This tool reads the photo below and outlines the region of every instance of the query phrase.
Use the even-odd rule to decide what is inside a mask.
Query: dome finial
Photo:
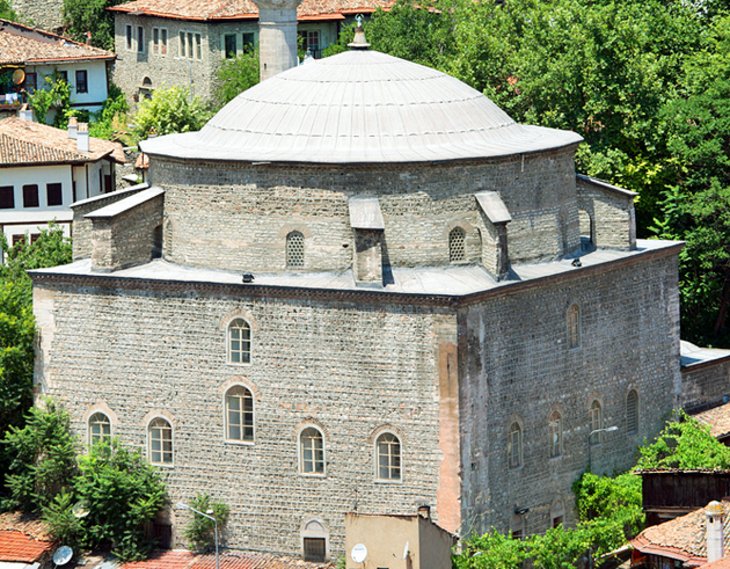
[[[352,42],[347,46],[354,50],[365,50],[369,48],[371,44],[367,42],[362,24],[363,18],[362,14],[358,14],[355,18],[357,22],[357,28],[356,26],[354,37]]]

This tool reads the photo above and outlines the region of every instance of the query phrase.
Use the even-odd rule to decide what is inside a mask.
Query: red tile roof
[[[633,547],[645,554],[661,556],[680,560],[684,562],[686,567],[697,567],[707,562],[706,537],[706,515],[703,507],[688,514],[646,529],[630,542]],[[730,502],[723,501],[722,506],[725,512],[724,525],[724,536],[730,536]],[[725,539],[724,550],[726,556],[730,554],[730,539]]]
[[[730,569],[730,557],[723,557],[722,559],[709,563],[700,566],[699,569]]]
[[[124,153],[120,144],[89,137],[89,152],[80,152],[77,148],[77,141],[69,138],[66,131],[14,117],[10,117],[0,121],[0,166],[17,166],[33,164],[78,163],[94,162],[106,156],[110,156],[115,161],[121,163],[125,161]]]
[[[16,23],[0,19],[0,64],[14,64],[21,65],[72,61],[101,60],[112,59],[116,57],[114,53],[74,41],[55,34]]]
[[[6,530],[0,530],[0,561],[13,562],[21,562],[32,563],[38,560],[45,554],[50,551],[54,544],[52,541],[48,541],[38,540],[20,531]]]
[[[251,0],[209,0],[205,2],[198,0],[135,0],[125,4],[114,6],[107,9],[114,11],[174,19],[201,21],[248,20],[258,18],[258,9]],[[395,0],[303,0],[297,11],[299,20],[332,20],[343,19],[345,15],[366,14],[372,13],[379,8],[389,9]]]
[[[729,403],[710,409],[708,409],[693,416],[698,420],[710,426],[710,433],[715,437],[724,437],[730,434],[730,403]]]
[[[220,556],[220,569],[334,569],[334,563],[320,563],[306,562],[298,558],[258,553],[225,553]],[[132,562],[123,564],[119,569],[215,569],[215,556],[211,554],[205,555],[197,555],[188,551],[173,550],[158,552],[149,559],[141,562]]]

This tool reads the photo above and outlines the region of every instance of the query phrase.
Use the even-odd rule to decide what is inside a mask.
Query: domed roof
[[[461,81],[433,69],[371,50],[352,50],[324,59],[311,61],[281,73],[243,92],[216,114],[199,132],[170,135],[142,142],[142,151],[154,155],[216,160],[327,163],[363,163],[432,161],[501,156],[556,148],[579,142],[583,138],[572,132],[518,124],[486,97]]]

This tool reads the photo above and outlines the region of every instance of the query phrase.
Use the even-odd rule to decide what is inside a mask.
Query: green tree
[[[185,529],[184,534],[189,543],[191,548],[198,551],[209,551],[213,549],[215,545],[215,525],[214,521],[194,513]],[[213,501],[208,494],[199,494],[191,501],[190,505],[197,510],[208,514],[212,516],[218,521],[219,539],[222,538],[222,530],[225,526],[229,517],[230,509],[228,505],[224,503]]]
[[[28,96],[29,105],[34,112],[37,120],[43,124],[48,124],[48,116],[51,112],[53,126],[65,129],[67,126],[70,107],[70,88],[67,82],[61,78],[60,74],[56,72],[51,76],[44,79],[48,83],[47,88],[40,88],[36,90]]]
[[[493,530],[481,536],[473,536],[463,540],[461,553],[453,557],[453,565],[455,569],[520,569],[527,557],[526,542],[505,535]]]
[[[0,18],[5,20],[16,21],[18,20],[17,15],[12,8],[10,4],[9,0],[0,0]]]
[[[64,0],[63,9],[64,22],[66,29],[66,34],[73,39],[80,42],[86,42],[87,32],[91,32],[91,45],[109,50],[114,50],[114,15],[107,8],[121,3],[125,0]]]
[[[69,431],[69,417],[66,411],[60,408],[52,401],[47,400],[44,407],[32,407],[27,415],[25,427],[20,428],[11,426],[3,440],[10,461],[5,479],[5,483],[9,494],[3,505],[5,509],[18,508],[25,512],[39,512],[44,504],[70,488],[70,482],[76,470],[76,451],[75,442]]]
[[[141,102],[134,120],[135,124],[134,133],[139,141],[152,134],[160,135],[200,130],[210,117],[210,112],[200,98],[190,95],[189,91],[180,87],[172,87],[167,89],[158,89],[153,92],[152,97]]]
[[[222,63],[217,71],[216,78],[215,98],[218,108],[222,107],[242,92],[257,84],[260,78],[259,65],[259,55],[257,50],[253,50],[239,55],[235,58],[226,60]]]

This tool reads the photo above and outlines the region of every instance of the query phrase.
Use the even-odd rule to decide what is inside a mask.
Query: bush
[[[48,84],[47,88],[40,88],[36,90],[28,96],[29,103],[35,114],[36,120],[42,124],[48,124],[48,114],[52,112],[52,126],[63,129],[67,128],[70,106],[70,88],[67,82],[61,78],[57,71],[54,71],[53,75],[44,79]]]
[[[109,90],[109,95],[101,110],[93,116],[89,128],[89,132],[90,136],[121,143],[130,146],[134,144],[127,126],[129,119],[129,106],[123,93],[116,85],[111,84]]]
[[[215,548],[215,525],[214,521],[193,512],[192,517],[184,532],[185,537],[188,541],[191,548],[197,551],[209,551]],[[205,494],[199,494],[192,500],[190,505],[195,509],[201,512],[207,513],[212,516],[218,521],[219,541],[222,536],[222,529],[227,522],[230,510],[225,503],[212,501],[209,495]]]
[[[161,135],[199,130],[210,117],[210,112],[200,98],[191,95],[188,90],[180,87],[172,87],[168,89],[158,89],[154,91],[151,98],[141,101],[134,121],[135,123],[134,134],[139,141],[153,134]]]
[[[242,92],[252,87],[258,83],[260,78],[259,63],[259,54],[258,50],[254,50],[223,62],[217,72],[217,82],[215,92],[215,99],[218,107],[222,107]]]

